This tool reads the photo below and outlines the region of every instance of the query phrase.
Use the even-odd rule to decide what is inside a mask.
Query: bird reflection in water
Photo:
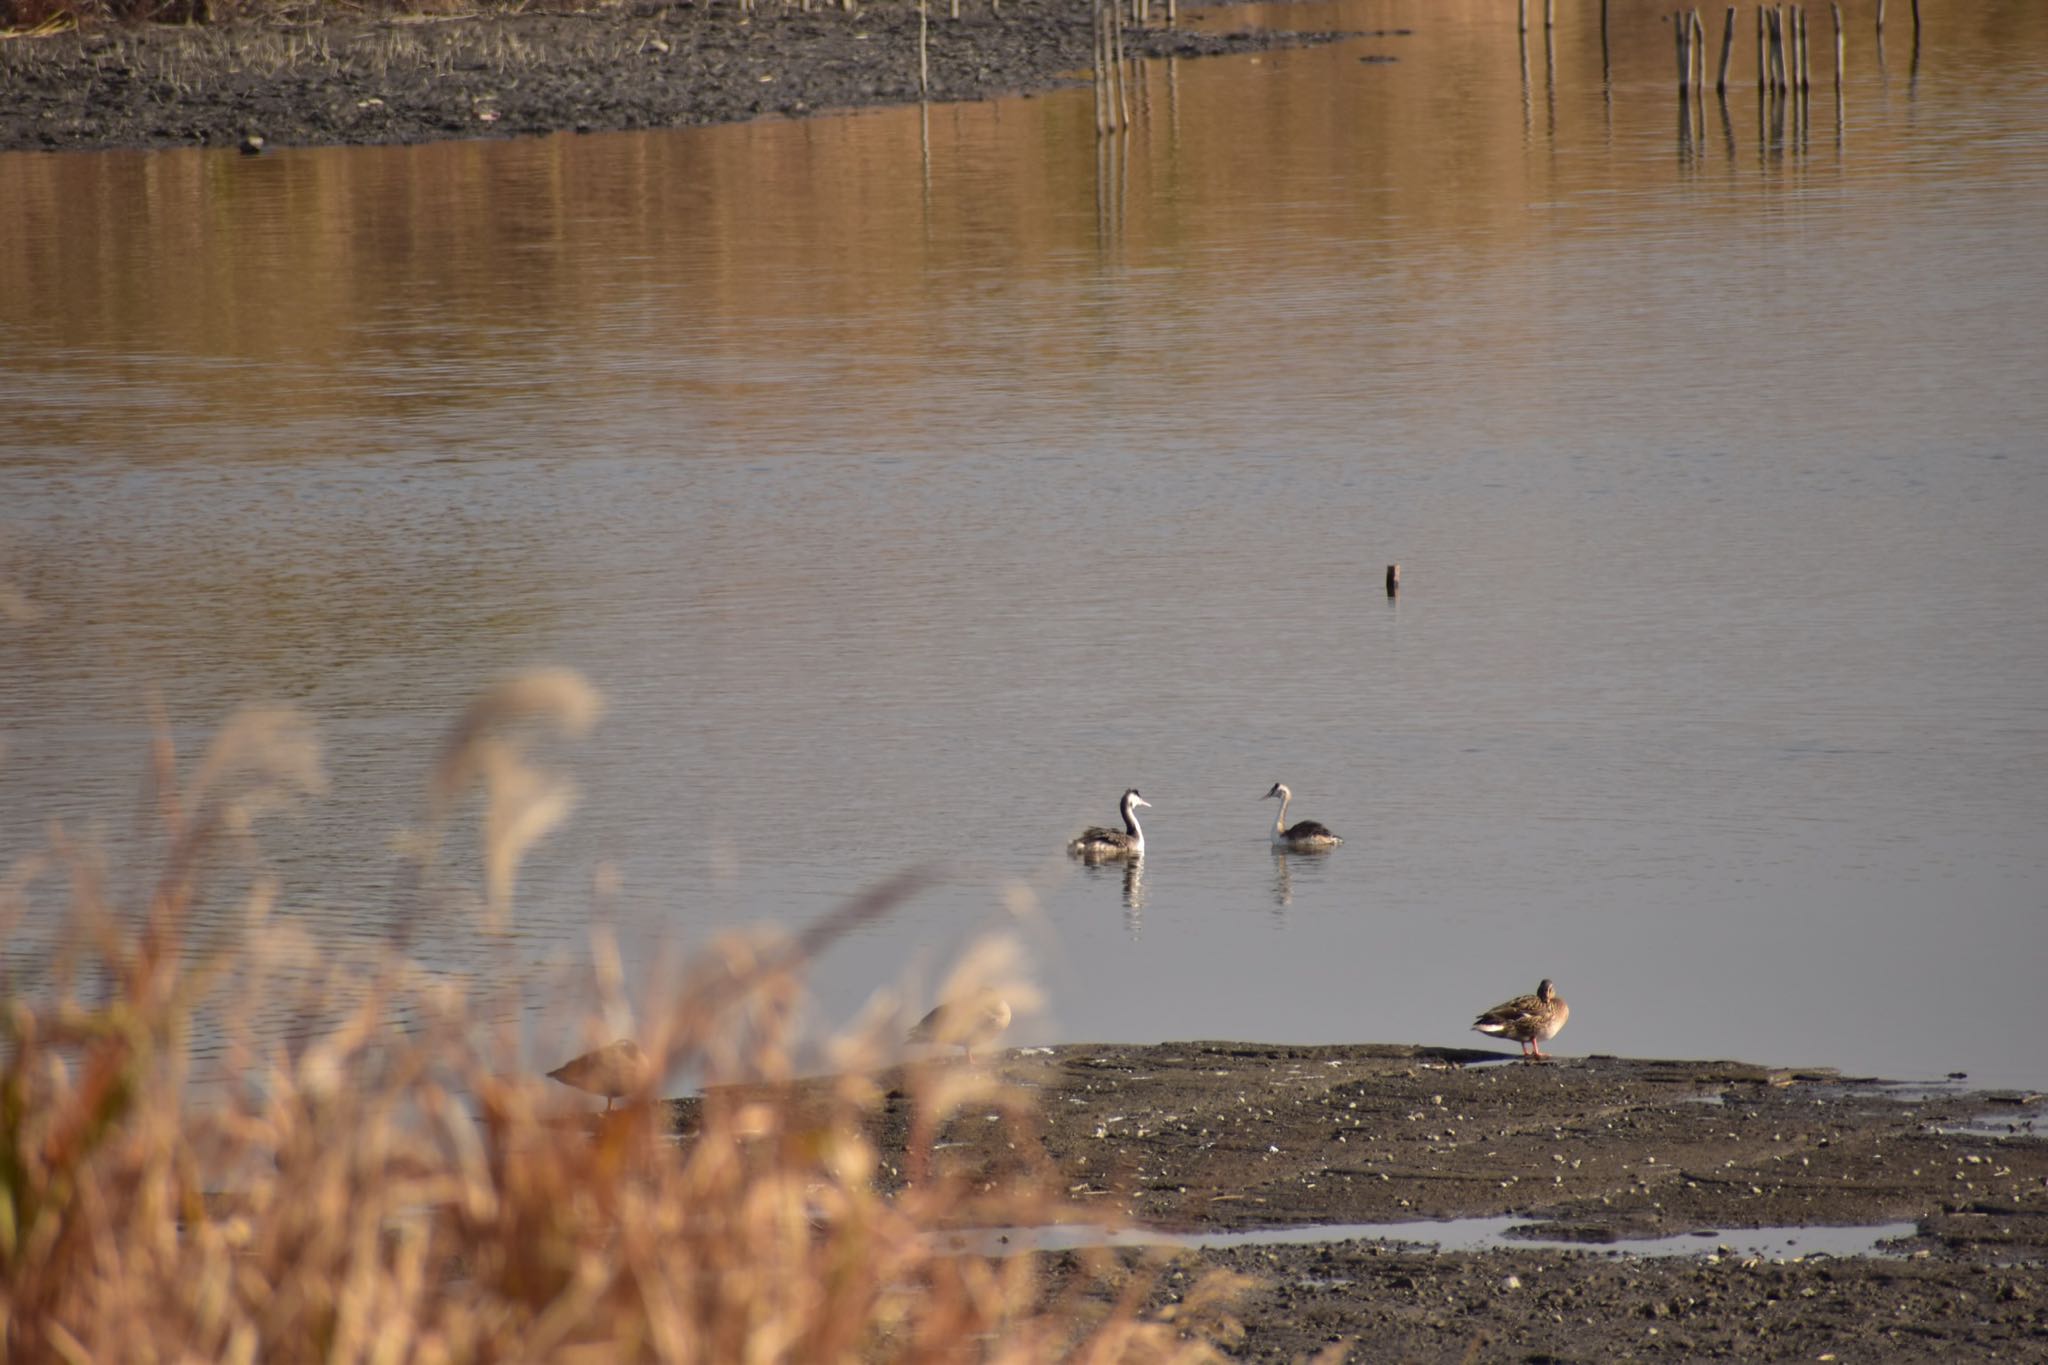
[[[1276,847],[1272,851],[1273,870],[1272,893],[1276,908],[1283,911],[1291,904],[1293,893],[1291,859],[1288,850]]]
[[[1106,879],[1112,876],[1120,876],[1122,884],[1122,898],[1125,911],[1125,928],[1132,937],[1139,936],[1143,926],[1143,912],[1147,895],[1144,878],[1145,860],[1141,857],[1113,862],[1084,864],[1084,874],[1091,879]]]

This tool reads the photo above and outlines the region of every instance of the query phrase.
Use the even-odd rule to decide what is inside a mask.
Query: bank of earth
[[[1736,1063],[1575,1057],[1528,1065],[1489,1052],[1391,1045],[1284,1046],[1210,1042],[1150,1046],[1076,1045],[1003,1054],[990,1064],[1037,1099],[1030,1132],[965,1112],[941,1136],[936,1158],[975,1178],[995,1178],[1041,1155],[1100,1221],[1208,1235],[1294,1227],[1301,1242],[1119,1253],[1120,1274],[1144,1277],[1154,1307],[1168,1308],[1211,1267],[1251,1274],[1230,1353],[1247,1360],[1291,1361],[1343,1342],[1355,1361],[1874,1360],[2048,1359],[2048,1142],[2034,1131],[2042,1095],[1970,1090],[1961,1079],[1930,1087]],[[1507,1245],[1480,1251],[1440,1251],[1416,1242],[1326,1238],[1318,1226],[1512,1217]],[[1748,1247],[1747,1229],[1890,1228],[1861,1238],[1874,1254],[1835,1256]],[[893,1179],[901,1172],[908,1102],[899,1075],[875,1127]],[[1689,1255],[1616,1253],[1629,1240],[1690,1238]],[[1075,1262],[1071,1252],[1042,1254],[1050,1278]],[[697,1101],[682,1101],[676,1121],[688,1133]],[[1516,1245],[1529,1236],[1570,1246]]]
[[[848,9],[767,1],[744,13],[733,0],[631,3],[571,11],[365,17],[351,11],[312,9],[303,18],[239,20],[214,24],[117,26],[0,40],[0,150],[239,145],[392,144],[444,139],[677,127],[919,101],[918,10],[903,0]],[[953,102],[1056,89],[1084,78],[1091,65],[1092,11],[1083,0],[964,0],[958,20],[942,5],[930,14],[928,99]],[[1340,34],[1156,21],[1125,30],[1131,57],[1199,57],[1326,41]],[[1379,33],[1373,60],[1397,56],[1400,33]]]

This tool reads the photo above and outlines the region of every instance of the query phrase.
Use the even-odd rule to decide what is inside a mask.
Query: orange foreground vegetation
[[[708,954],[642,1036],[650,1054],[714,1078],[766,1080],[730,1103],[707,1097],[701,1134],[679,1147],[646,1092],[595,1124],[563,1112],[566,1093],[516,1066],[508,1035],[478,1023],[461,994],[406,963],[399,933],[380,968],[346,983],[349,1008],[304,1016],[339,1020],[291,1046],[238,1045],[222,1092],[192,1093],[183,1040],[201,1002],[246,1022],[245,1005],[291,989],[273,971],[280,934],[262,928],[274,888],[257,875],[236,943],[196,943],[193,909],[221,866],[249,867],[251,822],[321,786],[318,752],[307,726],[286,712],[234,719],[185,781],[165,739],[153,767],[165,862],[145,907],[114,907],[93,857],[62,839],[0,886],[0,924],[12,939],[32,896],[52,885],[71,900],[70,937],[49,980],[6,1001],[0,1101],[0,1359],[227,1360],[1148,1361],[1210,1359],[1201,1331],[1221,1326],[1222,1283],[1188,1299],[1172,1323],[1140,1315],[1145,1280],[1090,1263],[1052,1283],[1034,1255],[996,1259],[941,1252],[932,1232],[949,1226],[1042,1224],[1066,1213],[1047,1173],[1029,1167],[987,1189],[929,1171],[930,1136],[947,1115],[973,1104],[1023,1119],[1031,1102],[968,1065],[916,1067],[911,1184],[884,1195],[862,1121],[878,1102],[871,1066],[902,1036],[893,1015],[838,1043],[843,1070],[826,1111],[778,1103],[804,964],[839,931],[888,909],[916,887],[912,876],[858,899],[795,939],[733,938]],[[504,923],[520,853],[567,809],[560,783],[528,765],[517,736],[537,726],[576,731],[596,718],[596,697],[572,674],[523,677],[483,697],[456,725],[432,778],[433,831],[481,791],[484,877],[480,932]],[[985,979],[1008,961],[993,948],[962,969]],[[424,878],[434,856],[431,832],[412,851]]]

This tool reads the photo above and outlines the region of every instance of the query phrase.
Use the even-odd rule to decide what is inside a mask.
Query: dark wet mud
[[[936,1159],[973,1175],[997,1175],[1043,1153],[1070,1194],[1104,1222],[1191,1232],[1370,1223],[1510,1216],[1520,1231],[1573,1245],[1460,1251],[1360,1240],[1116,1254],[1165,1306],[1214,1266],[1253,1275],[1233,1356],[1283,1362],[1347,1341],[1353,1361],[1599,1361],[1637,1359],[1875,1360],[2048,1359],[2048,1141],[2034,1131],[2042,1096],[1891,1083],[1734,1063],[1587,1058],[1473,1065],[1493,1053],[1391,1046],[1293,1047],[1191,1042],[1147,1047],[1078,1045],[1001,1056],[993,1065],[1039,1100],[1030,1134],[967,1112],[942,1133]],[[1735,1250],[1741,1229],[1900,1225],[1867,1256]],[[1618,1241],[1695,1235],[1695,1255],[1616,1254]],[[907,1122],[900,1088],[876,1122],[884,1153],[901,1153]],[[1073,1261],[1062,1251],[1044,1256],[1050,1274]]]
[[[406,143],[453,138],[672,127],[918,101],[918,14],[914,4],[805,9],[769,0],[745,14],[733,3],[618,4],[578,13],[525,12],[459,17],[335,18],[298,23],[241,21],[211,25],[127,27],[0,40],[0,150],[235,145],[253,133],[267,145]],[[1091,64],[1091,9],[1081,0],[964,0],[960,19],[943,3],[931,8],[929,99],[956,102],[1073,83]],[[1200,31],[1157,26],[1126,29],[1131,57],[1213,55],[1328,40],[1334,34]]]

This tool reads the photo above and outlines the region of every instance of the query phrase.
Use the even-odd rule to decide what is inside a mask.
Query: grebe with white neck
[[[1291,799],[1291,790],[1282,783],[1275,783],[1263,799],[1278,799],[1281,805],[1271,836],[1271,843],[1277,848],[1298,851],[1327,850],[1340,844],[1344,841],[1321,823],[1307,820],[1299,822],[1290,828],[1286,824],[1287,807]]]
[[[1151,807],[1136,788],[1130,788],[1121,797],[1120,810],[1125,828],[1121,831],[1105,827],[1089,827],[1068,844],[1068,853],[1092,862],[1120,858],[1135,858],[1143,856],[1145,849],[1143,833],[1135,815],[1135,807]]]

